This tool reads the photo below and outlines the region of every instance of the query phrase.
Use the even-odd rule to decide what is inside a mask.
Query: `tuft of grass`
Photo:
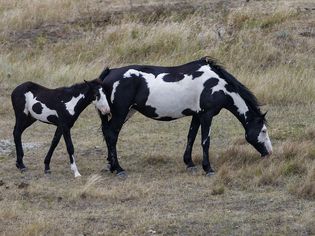
[[[98,190],[95,186],[96,185],[100,183],[102,179],[103,178],[99,175],[94,174],[88,178],[86,182],[82,187],[77,190],[74,190],[72,193],[72,198],[75,199],[79,197],[84,198],[85,198],[88,196],[96,196],[99,191]]]
[[[217,186],[213,187],[211,191],[211,195],[220,195],[224,194],[225,190],[224,186]]]
[[[220,157],[217,161],[219,166],[223,165],[221,164],[227,163],[235,167],[241,167],[245,165],[252,164],[260,160],[258,156],[256,154],[253,149],[252,149],[247,145],[233,145],[229,147],[228,148],[228,149],[224,151],[219,155]]]
[[[283,167],[282,173],[286,176],[301,175],[305,174],[306,170],[305,166],[298,161],[291,161],[287,163],[285,163],[285,165]]]
[[[308,199],[315,200],[315,168],[313,163],[313,168],[310,169],[307,176],[300,186],[296,186],[295,194],[301,197]]]

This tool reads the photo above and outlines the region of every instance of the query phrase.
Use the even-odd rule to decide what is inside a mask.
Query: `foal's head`
[[[91,97],[92,102],[95,106],[103,115],[106,114],[110,113],[110,108],[103,88],[100,80],[98,79],[94,79],[96,80],[89,81],[85,81],[89,88],[89,93]]]
[[[253,145],[256,150],[260,153],[262,157],[267,156],[272,154],[272,147],[267,130],[266,122],[265,117],[266,113],[250,120],[247,124],[246,127],[246,131],[245,136],[247,141],[252,145]]]

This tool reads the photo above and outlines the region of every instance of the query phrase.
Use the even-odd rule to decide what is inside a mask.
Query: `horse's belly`
[[[167,117],[176,119],[185,116],[187,111],[198,112],[200,109],[199,101],[200,97],[200,93],[196,93],[196,91],[186,90],[179,88],[175,89],[174,89],[157,90],[159,89],[154,90],[150,90],[150,92],[147,100],[146,105],[155,108],[155,112],[159,119],[160,118]]]

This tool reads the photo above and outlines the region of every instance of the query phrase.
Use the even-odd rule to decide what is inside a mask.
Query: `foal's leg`
[[[46,174],[51,173],[50,168],[50,163],[52,155],[55,149],[59,142],[62,135],[62,128],[59,126],[58,126],[55,132],[50,148],[46,156],[44,161],[45,167],[45,172]]]
[[[200,115],[201,133],[201,139],[203,151],[203,159],[202,164],[203,168],[206,173],[207,176],[213,175],[214,173],[213,169],[211,167],[209,160],[209,154],[210,138],[211,124],[212,120],[212,116],[208,113],[203,113],[205,114]]]
[[[16,163],[16,167],[22,171],[26,171],[26,167],[23,162],[23,158],[24,154],[22,144],[21,138],[22,134],[26,128],[33,124],[36,120],[30,116],[24,115],[26,114],[21,113],[21,115],[17,116],[16,117],[16,122],[15,124],[13,133],[15,145],[16,147],[16,152],[17,158]]]
[[[62,131],[66,145],[69,156],[70,161],[70,165],[71,169],[74,173],[74,176],[77,177],[81,176],[78,170],[75,162],[74,153],[74,149],[72,141],[70,132],[70,128],[66,127],[62,127]]]
[[[189,133],[188,133],[186,149],[183,158],[184,162],[187,166],[187,169],[191,169],[192,171],[195,167],[195,164],[193,163],[191,155],[194,142],[199,129],[200,123],[199,119],[197,115],[193,115],[190,126]]]

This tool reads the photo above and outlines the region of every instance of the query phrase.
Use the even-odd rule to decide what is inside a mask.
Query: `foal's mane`
[[[262,113],[259,107],[261,105],[258,101],[258,100],[252,92],[244,85],[237,80],[233,75],[226,71],[226,70],[223,65],[217,62],[217,60],[213,58],[209,57],[205,57],[200,60],[205,60],[216,73],[221,77],[225,79],[228,83],[228,84],[232,85],[237,93],[245,100],[247,105],[253,110],[255,114],[263,118],[263,119],[266,123],[265,117]]]
[[[92,80],[90,81],[86,81],[78,83],[76,83],[68,87],[65,87],[65,89],[70,89],[74,91],[80,91],[84,90],[85,91],[89,89],[88,83],[90,83],[101,84],[102,82],[101,80],[97,78],[97,79]]]

